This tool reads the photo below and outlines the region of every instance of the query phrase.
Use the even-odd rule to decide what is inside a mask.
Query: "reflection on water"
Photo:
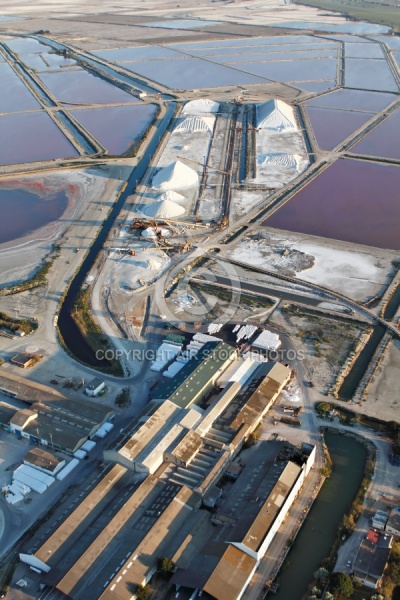
[[[152,104],[147,105],[144,104],[140,105],[112,107],[80,110],[70,111],[73,115],[107,150],[111,154],[121,154],[125,152],[140,140],[157,111],[157,107]]]
[[[79,71],[52,72],[40,74],[41,79],[55,97],[61,101],[75,104],[90,104],[94,103],[99,104],[118,103],[125,104],[138,102],[138,99],[117,87],[98,77],[94,76],[83,70]]]
[[[361,127],[375,115],[367,112],[354,112],[342,110],[336,110],[313,107],[309,107],[307,111],[317,142],[319,147],[325,149],[333,149]]]
[[[339,159],[329,167],[264,222],[265,226],[382,248],[400,250],[400,197],[398,192],[400,184],[400,167],[363,161]]]
[[[0,80],[1,84],[0,105],[0,113],[15,112],[33,109],[40,109],[41,107],[39,103],[8,64],[4,62],[0,64]]]
[[[367,450],[363,445],[351,438],[342,435],[327,433],[325,439],[333,464],[332,476],[327,480],[312,507],[289,555],[284,569],[278,579],[280,587],[276,595],[270,596],[275,600],[300,600],[304,596],[315,572],[323,559],[329,556],[342,518],[347,511],[357,492],[362,481],[367,455]]]
[[[62,216],[68,205],[68,196],[64,190],[47,197],[42,197],[34,193],[21,189],[2,189],[0,186],[0,212],[1,216],[0,225],[0,243],[8,242],[26,235],[36,230],[41,227],[58,220]]]
[[[6,165],[17,164],[61,158],[68,158],[78,156],[78,152],[46,112],[32,112],[34,113],[11,114],[0,117],[0,165]]]
[[[367,155],[375,156],[394,159],[400,159],[400,111],[398,110],[392,114],[374,130],[373,130],[357,144],[351,150],[351,152]]]

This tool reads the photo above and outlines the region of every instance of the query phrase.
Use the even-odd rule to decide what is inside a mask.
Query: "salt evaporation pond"
[[[59,219],[65,211],[68,205],[68,197],[65,191],[60,191],[48,197],[43,197],[23,189],[5,189],[0,183],[0,207],[2,218],[0,221],[0,244],[12,241],[27,235],[42,227],[47,225]]]
[[[340,159],[324,171],[263,223],[265,226],[382,248],[400,250],[400,197],[398,193],[400,185],[400,167],[363,161]]]
[[[0,77],[2,93],[0,95],[0,113],[15,112],[33,109],[37,109],[42,108],[40,104],[7,63],[0,63]]]
[[[144,134],[149,125],[156,115],[157,107],[151,104],[147,105],[140,105],[100,108],[77,110],[70,111],[73,116],[105,147],[110,154],[120,155],[138,143]]]
[[[346,111],[344,110],[334,110],[322,108],[308,107],[307,111],[317,142],[319,147],[325,149],[333,149],[361,127],[375,115],[371,113]]]
[[[240,63],[240,69],[249,73],[277,81],[283,82],[296,81],[300,81],[321,80],[326,79],[335,80],[336,76],[337,64],[336,59],[323,58],[319,59],[315,59],[295,61],[279,62],[273,63],[269,62],[253,63]]]
[[[40,72],[45,72],[51,70],[55,70],[60,68],[64,69],[78,66],[75,60],[62,57],[64,56],[46,52],[48,53],[34,54],[25,54],[20,57],[23,62],[30,68]]]
[[[393,113],[382,123],[368,134],[357,144],[351,148],[351,152],[361,154],[392,159],[400,159],[400,110]]]
[[[128,104],[140,101],[137,98],[112,85],[100,78],[94,76],[83,70],[78,71],[74,71],[55,73],[44,73],[40,75],[41,79],[55,97],[62,102],[66,102],[74,104],[108,104],[114,103]]]
[[[35,162],[59,158],[72,158],[79,154],[46,112],[35,112],[33,113],[19,113],[0,116],[0,163],[2,165],[18,164],[28,162]]]
[[[336,109],[365,111],[370,112],[379,112],[395,100],[397,100],[397,96],[393,94],[381,92],[375,92],[360,90],[339,89],[323,96],[318,97],[307,102],[307,106]]]
[[[153,46],[139,46],[141,47],[124,48],[108,49],[97,51],[93,51],[92,54],[100,57],[108,61],[115,62],[133,61],[153,59],[176,58],[181,58],[182,54],[167,47]]]
[[[386,61],[372,59],[345,58],[345,87],[394,92],[398,92],[398,87],[394,79],[391,71]]]
[[[18,38],[11,40],[7,40],[6,45],[15,53],[20,54],[41,53],[47,51],[50,47],[38,41],[31,38]]]
[[[348,58],[364,58],[381,59],[385,59],[382,48],[377,44],[372,44],[368,42],[363,43],[345,43],[345,56]]]
[[[168,61],[162,60],[145,61],[132,63],[124,63],[123,67],[172,89],[190,89],[216,87],[220,87],[229,85],[252,84],[265,83],[264,79],[255,76],[238,70],[206,61],[196,58],[182,59]]]
[[[321,49],[317,52],[302,51],[293,52],[289,51],[285,52],[274,52],[263,54],[256,53],[234,54],[227,54],[210,56],[209,59],[220,64],[226,64],[228,65],[244,63],[277,62],[281,61],[304,60],[326,58],[332,58],[336,59],[337,55],[337,49],[335,48],[330,49]]]
[[[210,48],[198,49],[186,49],[187,52],[194,56],[205,57],[209,56],[211,57],[223,55],[228,56],[234,55],[239,56],[259,55],[262,61],[262,57],[271,54],[279,54],[285,52],[293,52],[302,51],[310,53],[316,53],[319,57],[319,53],[328,50],[335,53],[339,45],[333,41],[327,41],[323,44],[320,42],[305,44],[298,44],[294,43],[288,44],[274,44],[251,46]],[[281,38],[275,38],[279,40]]]
[[[319,93],[326,91],[335,87],[336,85],[336,81],[328,80],[329,81],[313,82],[301,82],[300,86],[296,86],[303,90],[308,92]]]
[[[287,36],[231,39],[214,41],[192,42],[187,42],[172,44],[168,47],[182,51],[190,52],[195,49],[202,50],[206,48],[212,48],[219,49],[227,47],[238,48],[243,47],[272,45],[277,46],[288,44],[307,44],[306,48],[310,44],[316,44],[320,43],[322,47],[326,46],[329,42],[325,38],[321,38],[305,35],[285,35]]]

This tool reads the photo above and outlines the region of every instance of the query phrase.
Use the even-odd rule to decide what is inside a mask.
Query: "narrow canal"
[[[325,483],[310,511],[302,528],[286,560],[278,580],[279,588],[277,593],[267,597],[276,600],[300,600],[304,597],[313,578],[313,574],[319,567],[322,560],[329,556],[337,534],[338,528],[344,515],[354,499],[362,481],[367,457],[367,449],[360,443],[354,439],[341,434],[325,433],[325,441],[330,453],[333,464],[332,475]]]
[[[382,325],[377,325],[374,330],[370,338],[355,361],[353,366],[348,374],[345,378],[338,392],[339,398],[346,401],[351,400],[361,380],[364,375],[373,356],[386,331],[385,327]]]
[[[400,284],[398,284],[387,305],[385,309],[383,317],[387,320],[392,320],[396,313],[400,305]]]
[[[98,253],[106,240],[115,220],[123,206],[127,197],[133,193],[136,186],[141,181],[158,146],[161,138],[168,126],[175,111],[176,103],[170,103],[165,116],[162,121],[158,124],[157,131],[149,145],[143,157],[130,175],[126,188],[112,208],[99,233],[89,250],[79,270],[74,276],[60,309],[58,320],[58,325],[60,333],[66,346],[75,357],[87,365],[97,367],[107,367],[109,362],[98,360],[92,349],[87,343],[80,330],[70,315],[77,295],[96,259]]]

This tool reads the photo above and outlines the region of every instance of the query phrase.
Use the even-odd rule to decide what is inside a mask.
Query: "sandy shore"
[[[13,178],[14,186],[46,196],[63,189],[68,197],[68,206],[61,218],[22,237],[10,242],[0,245],[0,286],[5,286],[26,280],[33,275],[45,257],[51,250],[55,242],[63,236],[65,244],[68,244],[68,230],[75,225],[78,221],[93,224],[97,219],[99,226],[104,218],[101,208],[101,200],[103,199],[103,210],[109,205],[113,196],[106,192],[107,180],[100,169],[89,169],[85,170],[71,170],[24,177],[19,180]],[[8,180],[3,180],[5,185]]]

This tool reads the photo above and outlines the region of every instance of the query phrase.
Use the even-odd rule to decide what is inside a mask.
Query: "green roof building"
[[[195,357],[191,358],[188,362],[176,375],[172,380],[166,383],[164,381],[159,383],[157,387],[153,390],[152,397],[158,401],[170,400],[182,408],[188,408],[191,404],[200,402],[207,397],[214,387],[216,381],[236,358],[236,350],[231,346],[222,341],[212,341],[205,344],[199,351]]]

